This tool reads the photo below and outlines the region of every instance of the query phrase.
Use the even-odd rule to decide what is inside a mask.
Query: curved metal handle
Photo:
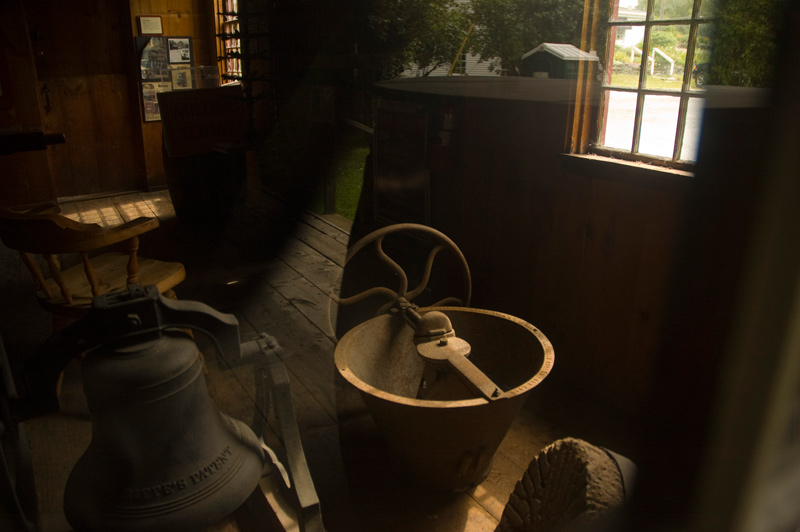
[[[374,244],[376,256],[396,274],[399,280],[399,285],[396,290],[386,287],[374,287],[349,297],[343,298],[332,296],[337,303],[344,305],[350,305],[377,295],[386,297],[391,300],[379,309],[378,314],[386,312],[400,297],[410,301],[422,294],[428,286],[431,274],[436,257],[441,251],[446,250],[452,253],[459,262],[464,277],[465,291],[463,298],[449,297],[436,302],[435,306],[450,304],[469,306],[471,295],[471,277],[468,265],[462,252],[452,240],[438,230],[424,225],[411,223],[401,223],[381,228],[365,236],[352,246],[348,252],[345,261],[345,267],[354,256],[370,244]],[[414,289],[409,292],[409,280],[403,268],[387,255],[383,247],[384,238],[390,234],[415,231],[427,234],[439,241],[430,251],[426,259],[422,279]]]

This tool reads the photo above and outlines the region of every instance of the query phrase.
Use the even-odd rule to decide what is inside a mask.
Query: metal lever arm
[[[462,339],[454,336],[417,344],[417,351],[420,356],[432,363],[445,363],[450,365],[455,371],[457,375],[469,389],[491,401],[501,398],[505,393],[482,371],[468,359],[471,349],[469,344]]]
[[[453,369],[458,377],[471,392],[482,396],[491,401],[504,397],[504,391],[498,386],[481,370],[468,359],[471,352],[471,345],[462,338],[457,337],[449,318],[441,311],[430,311],[421,315],[412,308],[405,308],[404,315],[409,322],[415,327],[414,340],[418,355],[424,359],[427,363],[435,366],[448,365]]]
[[[244,345],[246,350],[250,351],[248,344],[256,344],[260,352],[256,359],[256,383],[257,403],[264,411],[255,413],[254,428],[257,435],[262,436],[265,427],[264,418],[271,408],[275,415],[278,425],[279,433],[285,449],[292,484],[294,489],[292,494],[296,499],[299,526],[303,532],[324,532],[320,504],[306,460],[292,401],[289,377],[283,359],[283,350],[274,338],[262,332],[257,339]]]

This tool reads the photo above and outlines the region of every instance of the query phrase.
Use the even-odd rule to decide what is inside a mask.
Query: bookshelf
[[[270,63],[266,11],[269,5],[264,2],[241,0],[215,0],[216,18],[217,57],[222,84],[241,83],[243,96],[247,104],[249,121],[248,134],[251,143],[255,143],[264,136],[268,127],[274,120],[273,98],[270,98],[271,88],[267,75]]]
[[[221,78],[225,84],[241,80],[243,75],[241,56],[241,32],[239,16],[239,0],[216,0],[217,57],[219,64]]]

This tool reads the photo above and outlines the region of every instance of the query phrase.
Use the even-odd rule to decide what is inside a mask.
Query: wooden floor
[[[375,465],[374,476],[385,481],[364,489],[353,482],[351,462],[342,455],[336,405],[336,372],[333,362],[336,311],[329,297],[341,276],[349,238],[346,220],[305,213],[299,217],[284,245],[274,253],[259,254],[241,245],[243,233],[257,233],[266,219],[257,212],[237,213],[237,222],[215,231],[190,227],[177,221],[168,192],[131,194],[62,204],[62,212],[75,220],[111,226],[142,215],[159,217],[162,227],[142,237],[140,255],[166,260],[178,260],[186,264],[187,280],[175,289],[181,299],[201,301],[239,318],[242,340],[249,340],[262,331],[274,336],[285,350],[296,412],[311,473],[320,497],[325,525],[328,531],[437,532],[487,532],[495,530],[511,491],[532,458],[560,435],[535,415],[535,409],[523,408],[497,454],[490,474],[482,484],[463,494],[430,494],[404,486],[384,463]],[[33,420],[28,425],[44,532],[65,532],[69,530],[61,508],[64,485],[69,471],[90,440],[91,428],[81,387],[77,361],[66,372],[59,413]],[[24,355],[49,333],[50,317],[36,305],[24,272],[8,249],[2,249],[3,299],[20,303],[3,305],[2,333],[11,357]],[[203,338],[198,338],[209,369],[207,380],[210,391],[221,410],[249,422],[253,413],[252,371],[222,369],[215,361],[215,352]]]

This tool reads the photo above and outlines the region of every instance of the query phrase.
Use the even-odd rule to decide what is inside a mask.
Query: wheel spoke
[[[443,245],[439,244],[431,250],[428,256],[423,274],[423,278],[418,286],[413,291],[409,292],[406,298],[411,301],[424,291],[429,281],[435,257],[440,250],[445,249]]]
[[[376,253],[381,261],[385,263],[400,279],[400,286],[397,293],[400,297],[405,297],[408,287],[408,279],[403,269],[392,259],[385,253],[382,247],[382,244],[384,236],[382,236],[375,241]]]
[[[339,298],[332,294],[332,298],[339,304],[344,305],[350,305],[359,302],[375,295],[383,295],[389,298],[393,301],[399,297],[398,293],[386,287],[373,287],[355,295],[345,298]]]
[[[375,245],[375,252],[379,260],[388,267],[391,272],[396,275],[399,281],[399,287],[397,292],[386,287],[374,287],[353,296],[341,299],[333,295],[331,299],[342,305],[348,305],[360,302],[372,296],[384,296],[391,300],[380,307],[377,314],[387,312],[399,297],[410,301],[422,294],[428,287],[436,257],[440,251],[446,250],[453,254],[457,260],[460,267],[464,291],[461,298],[453,297],[444,298],[434,305],[440,306],[449,305],[468,306],[471,298],[471,277],[468,265],[465,258],[460,250],[447,236],[433,228],[419,224],[407,223],[402,223],[381,228],[369,234],[355,243],[348,251],[345,261],[345,267],[356,254],[371,243]],[[436,245],[428,252],[421,281],[414,289],[409,292],[409,282],[407,274],[401,266],[387,254],[383,248],[383,241],[386,235],[403,232],[421,232],[430,237]]]

